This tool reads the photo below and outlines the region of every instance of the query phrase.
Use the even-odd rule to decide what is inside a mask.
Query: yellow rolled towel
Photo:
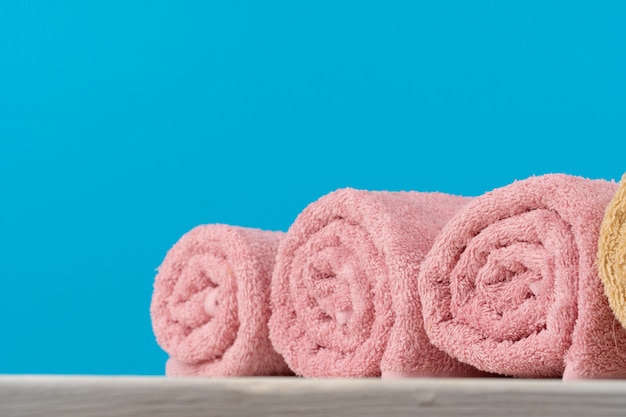
[[[598,254],[598,261],[599,275],[603,283],[605,292],[616,318],[621,322],[622,326],[626,328],[626,172],[622,177],[617,191],[606,209],[601,226],[599,239]]]

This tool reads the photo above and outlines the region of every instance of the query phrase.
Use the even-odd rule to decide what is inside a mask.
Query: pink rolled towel
[[[167,376],[229,376],[284,375],[292,374],[281,357],[273,348],[268,336],[270,284],[276,251],[283,233],[218,224],[198,226],[185,234],[168,252],[155,279],[151,307],[151,315],[153,330],[159,344],[170,356],[166,368]]]
[[[549,174],[525,179],[494,190],[475,199],[458,212],[443,229],[422,264],[419,281],[419,291],[423,306],[423,317],[428,335],[433,343],[453,356],[486,371],[520,377],[561,377],[565,380],[626,377],[626,332],[613,316],[603,290],[595,262],[600,225],[606,208],[617,188],[615,183],[560,174]]]
[[[361,377],[381,375],[381,363],[386,349],[397,353],[398,357],[389,357],[384,360],[391,371],[415,371],[425,375],[465,375],[478,371],[453,359],[428,343],[420,321],[414,317],[400,322],[398,332],[406,335],[390,342],[393,324],[397,322],[394,307],[407,301],[406,286],[415,285],[415,276],[420,262],[448,218],[470,199],[436,193],[369,191],[346,188],[327,194],[304,209],[291,226],[279,247],[272,283],[272,314],[270,320],[270,338],[295,374],[307,377]],[[404,344],[407,332],[416,343],[413,347]]]

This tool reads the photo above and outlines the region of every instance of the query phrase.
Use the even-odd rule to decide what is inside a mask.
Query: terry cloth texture
[[[166,369],[167,376],[229,376],[284,375],[291,374],[283,359],[272,347],[268,334],[270,283],[277,247],[284,233],[217,224],[198,226],[187,233],[168,251],[155,279],[151,307],[151,316],[153,329],[159,344],[170,356]]]
[[[427,342],[420,317],[403,312],[398,320],[396,310],[410,303],[419,310],[419,302],[408,289],[415,285],[420,263],[440,230],[453,213],[468,202],[469,198],[437,193],[371,191],[344,188],[325,195],[304,209],[291,226],[279,247],[272,283],[272,315],[270,319],[270,339],[295,373],[307,377],[360,377],[381,375],[381,361],[390,372],[416,372],[426,375],[467,375],[471,367],[460,363]]]
[[[624,327],[626,327],[626,174],[624,174],[620,182],[617,190],[606,210],[601,227],[598,248],[598,260],[599,274],[604,286],[604,290],[614,314]]]
[[[514,182],[478,197],[462,208],[445,226],[422,264],[419,285],[426,331],[433,343],[456,358],[488,372],[521,377],[561,377],[569,379],[626,377],[626,333],[613,316],[598,275],[596,259],[600,226],[605,210],[618,187],[615,183],[560,174],[548,174]]]

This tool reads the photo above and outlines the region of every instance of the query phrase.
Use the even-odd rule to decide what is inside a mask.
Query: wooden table
[[[626,416],[626,381],[580,381],[505,379],[413,379],[391,380],[369,379],[312,379],[281,377],[235,378],[185,378],[106,376],[34,376],[0,375],[0,416],[68,416],[178,416],[183,417],[204,416],[425,416]]]

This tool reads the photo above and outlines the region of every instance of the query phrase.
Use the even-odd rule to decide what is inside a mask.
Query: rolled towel
[[[295,374],[307,377],[361,377],[381,375],[381,363],[396,317],[394,306],[404,301],[403,288],[413,283],[420,262],[447,219],[470,199],[438,193],[368,191],[344,188],[325,195],[305,208],[293,222],[279,248],[272,283],[272,314],[270,320],[270,338]],[[420,340],[419,353],[410,346],[393,346],[401,357],[388,359],[389,369],[401,372],[409,366],[423,374],[451,375],[467,374],[470,367],[459,363],[424,340]],[[401,322],[405,331],[425,334],[418,319]],[[418,359],[410,358],[406,364],[408,353],[419,355]]]
[[[616,183],[561,174],[548,174],[514,182],[480,196],[461,209],[444,228],[421,266],[419,285],[425,327],[432,342],[453,356],[482,370],[518,377],[561,377],[565,379],[616,378],[626,377],[626,332],[615,320],[606,299],[595,262],[600,226],[604,211],[616,190]]]
[[[166,368],[167,376],[228,376],[287,375],[291,373],[281,356],[272,347],[268,334],[270,283],[277,247],[284,233],[217,224],[197,226],[188,232],[168,251],[155,279],[151,305],[151,317],[153,329],[158,343],[170,356]]]
[[[601,227],[598,248],[598,260],[599,274],[604,286],[605,292],[615,316],[621,323],[626,328],[626,174],[623,174],[617,190],[606,210]]]

